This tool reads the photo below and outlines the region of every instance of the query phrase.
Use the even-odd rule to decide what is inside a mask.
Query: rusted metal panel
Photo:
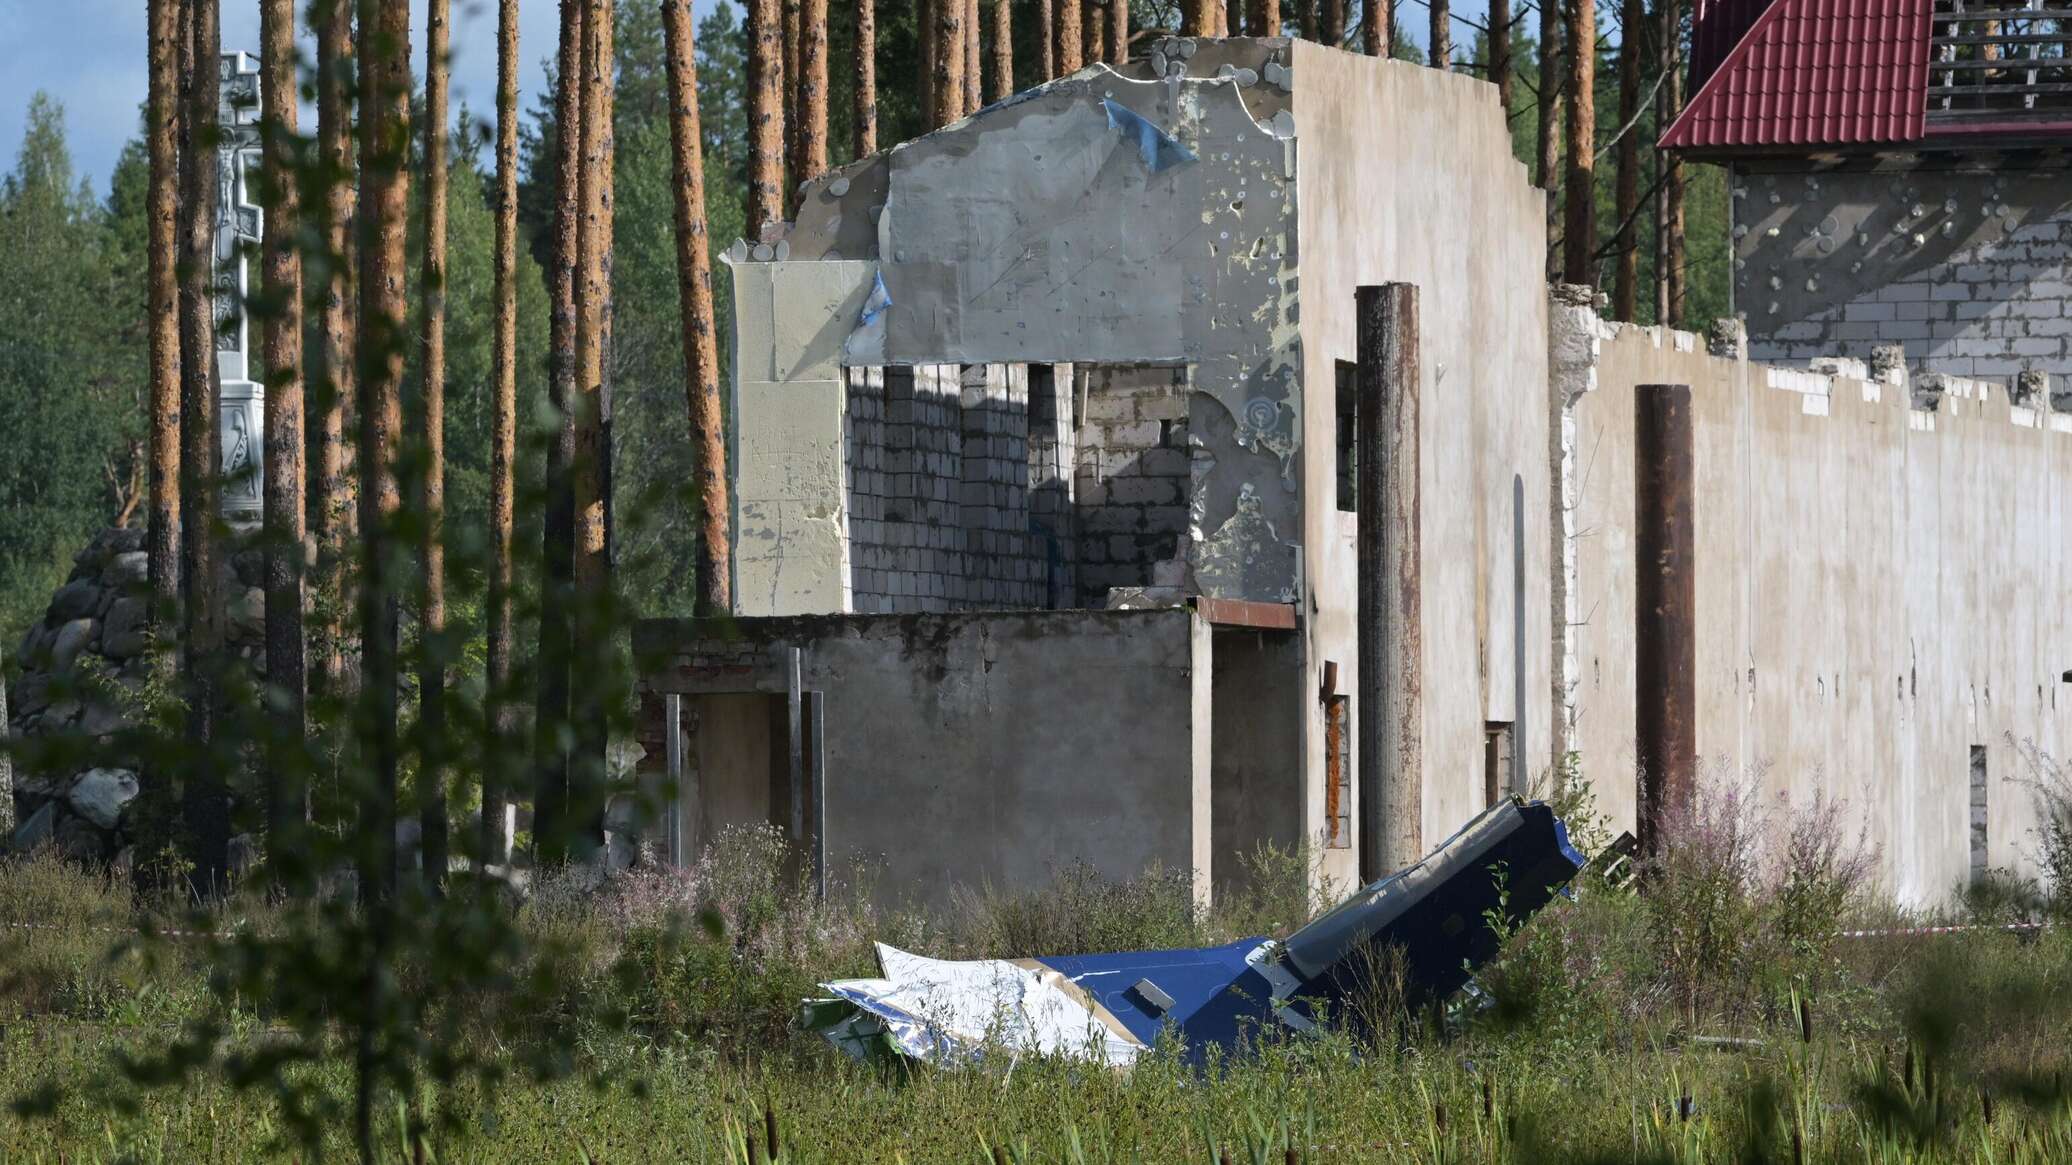
[[[1419,461],[1421,371],[1417,288],[1407,283],[1357,288],[1358,428],[1357,550],[1359,702],[1358,706],[1360,863],[1362,881],[1374,881],[1415,861],[1423,849],[1421,526]]]
[[[1693,41],[1693,99],[1660,140],[1664,148],[1704,151],[1786,146],[1827,146],[1918,141],[1924,136],[1928,97],[1932,0],[1775,0],[1767,6],[1732,0],[1699,6]],[[1732,39],[1731,49],[1716,57],[1721,44]]]
[[[1223,599],[1201,596],[1194,599],[1194,606],[1203,619],[1214,625],[1273,630],[1295,630],[1297,626],[1297,612],[1294,604],[1244,600]]]
[[[1639,835],[1645,853],[1657,853],[1664,817],[1688,805],[1694,790],[1697,759],[1695,667],[1697,615],[1695,593],[1694,443],[1690,388],[1683,385],[1640,385],[1635,392],[1635,467],[1636,749],[1638,768]]]

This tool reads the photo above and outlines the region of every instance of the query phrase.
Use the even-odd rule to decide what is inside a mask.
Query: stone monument
[[[233,51],[219,57],[219,196],[215,237],[217,332],[216,336],[223,515],[233,525],[257,524],[263,516],[262,445],[265,399],[264,385],[252,377],[249,327],[244,305],[251,278],[247,255],[262,239],[262,213],[248,185],[260,162],[259,64],[251,55]]]

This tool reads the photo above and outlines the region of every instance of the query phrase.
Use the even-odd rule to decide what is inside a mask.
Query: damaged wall
[[[650,770],[659,757],[661,698],[665,693],[787,693],[790,649],[798,648],[803,689],[824,692],[826,853],[836,878],[868,870],[887,902],[947,906],[955,887],[1040,887],[1070,863],[1084,862],[1111,879],[1136,877],[1153,865],[1194,871],[1197,892],[1206,898],[1212,860],[1209,747],[1212,653],[1209,626],[1188,609],[1141,611],[822,617],[703,622],[659,620],[638,624],[633,645],[643,660],[642,707]]]
[[[1470,77],[1346,54],[1304,42],[1295,45],[1302,234],[1301,325],[1306,387],[1304,492],[1315,501],[1303,518],[1311,655],[1307,689],[1314,692],[1324,660],[1338,662],[1341,690],[1357,693],[1355,515],[1335,509],[1335,363],[1356,358],[1354,291],[1361,284],[1407,281],[1420,287],[1422,386],[1421,466],[1423,574],[1425,841],[1435,844],[1481,807],[1484,723],[1523,721],[1524,756],[1534,777],[1548,765],[1549,618],[1548,571],[1548,425],[1545,291],[1538,278],[1545,255],[1544,201],[1514,157],[1494,88]],[[1310,699],[1308,771],[1324,772],[1322,706]],[[1311,781],[1307,818],[1312,838],[1324,829],[1323,784]],[[1526,708],[1519,714],[1516,646],[1523,618]],[[1352,876],[1355,851],[1333,851],[1333,874]],[[1514,601],[1514,564],[1522,554],[1526,591],[1522,610]]]
[[[1199,589],[1221,597],[1289,601],[1295,595],[1300,395],[1294,312],[1295,154],[1286,41],[1156,41],[1125,77],[1101,65],[1016,96],[955,124],[807,184],[798,221],[782,238],[735,246],[727,258],[737,283],[738,407],[744,422],[789,381],[834,382],[835,392],[791,393],[783,408],[808,408],[814,435],[838,426],[842,395],[833,365],[1165,362],[1192,366],[1196,409],[1213,408],[1221,423],[1193,424],[1198,481],[1190,544]],[[818,604],[836,594],[848,603],[848,563],[822,546],[820,522],[842,527],[839,471],[816,489],[797,480],[826,468],[816,459],[797,473],[763,481],[743,472],[738,567],[742,614],[768,614],[852,609]]]
[[[2071,564],[2065,531],[2072,490],[2072,415],[2053,412],[2043,392],[2015,404],[2000,385],[1917,377],[1910,386],[1896,367],[1873,380],[1859,366],[1843,377],[1784,370],[1712,353],[1693,335],[1600,322],[1588,307],[1556,306],[1555,348],[1577,354],[1557,372],[1556,386],[1572,403],[1573,560],[1569,611],[1576,746],[1602,804],[1623,827],[1633,824],[1633,385],[1690,384],[1695,422],[1699,742],[1705,780],[1734,780],[1758,773],[1763,791],[1804,806],[1818,795],[1843,798],[1880,852],[1885,880],[1907,902],[1942,902],[1970,869],[1972,748],[1984,748],[1987,858],[1993,866],[2032,866],[2029,748],[2060,756],[2072,737],[2072,694],[2059,679],[2072,664],[2072,613],[2042,597],[2057,594]]]
[[[1736,311],[1747,320],[1753,359],[1801,361],[1834,354],[1867,359],[1872,345],[1901,344],[1910,359],[1949,374],[1998,377],[2033,368],[2059,377],[2072,373],[2072,173],[2017,156],[1997,155],[1941,160],[1938,169],[1891,161],[1876,169],[1741,164],[1730,169]]]

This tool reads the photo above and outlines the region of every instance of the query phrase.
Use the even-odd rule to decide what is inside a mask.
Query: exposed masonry
[[[1110,588],[1178,587],[1183,582],[1191,479],[1188,430],[1189,390],[1186,368],[1085,366],[1079,370],[1085,408],[1074,478],[1081,534],[1079,550],[1081,606],[1105,606]]]
[[[1733,172],[1736,310],[1748,320],[1752,356],[1759,360],[1805,362],[1839,352],[1862,360],[1873,345],[1900,344],[1909,360],[1954,375],[2006,377],[2031,369],[2061,377],[2072,373],[2072,174],[1998,166],[1991,171]]]

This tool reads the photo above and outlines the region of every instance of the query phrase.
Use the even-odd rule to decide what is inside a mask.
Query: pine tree
[[[424,92],[422,218],[425,233],[421,252],[419,346],[419,404],[417,422],[423,444],[421,476],[417,484],[422,534],[420,549],[419,671],[420,831],[423,874],[435,891],[447,873],[448,847],[445,740],[447,675],[443,660],[446,601],[443,532],[445,497],[446,286],[448,195],[447,109],[450,62],[449,0],[427,0],[426,68]]]
[[[482,766],[479,865],[506,864],[504,824],[507,791],[499,744],[514,727],[508,695],[512,669],[517,373],[517,140],[518,0],[499,0],[494,274],[493,413],[491,436],[490,564],[486,620],[486,722],[495,739],[483,752],[488,762]]]
[[[356,202],[355,169],[349,101],[354,64],[352,0],[319,0],[312,11],[316,34],[317,156],[324,178],[325,199],[319,207],[324,241],[317,278],[319,322],[308,390],[315,422],[309,425],[307,527],[317,550],[317,592],[322,598],[322,621],[315,630],[321,653],[311,688],[338,699],[348,695],[350,672],[344,611],[349,607],[347,589],[358,492],[353,480],[349,417],[355,382],[353,244],[350,228]]]
[[[180,56],[176,41],[181,0],[149,0],[147,135],[150,168],[146,260],[150,386],[150,511],[147,555],[154,619],[170,615],[179,600],[180,430],[181,353],[176,252],[179,236],[178,201],[179,171],[176,133]]]
[[[1641,59],[1645,50],[1645,14],[1643,0],[1623,0],[1618,61],[1618,112],[1614,206],[1617,228],[1611,313],[1616,320],[1636,320],[1639,271],[1638,225],[1640,151],[1638,118],[1640,110],[1642,79]]]
[[[857,0],[855,6],[855,70],[853,96],[852,131],[853,136],[852,151],[854,157],[860,158],[876,152],[878,108],[875,62],[876,48],[875,19],[875,3],[871,0]]]
[[[1565,41],[1571,48],[1568,58],[1566,141],[1567,173],[1563,235],[1564,250],[1563,279],[1569,283],[1595,286],[1596,223],[1594,146],[1595,138],[1595,16],[1593,0],[1571,0]]]
[[[749,235],[758,240],[765,226],[785,219],[784,148],[785,124],[783,90],[786,79],[782,66],[781,0],[746,0],[748,46],[747,67],[750,176]],[[560,122],[564,127],[573,124],[565,117]]]

